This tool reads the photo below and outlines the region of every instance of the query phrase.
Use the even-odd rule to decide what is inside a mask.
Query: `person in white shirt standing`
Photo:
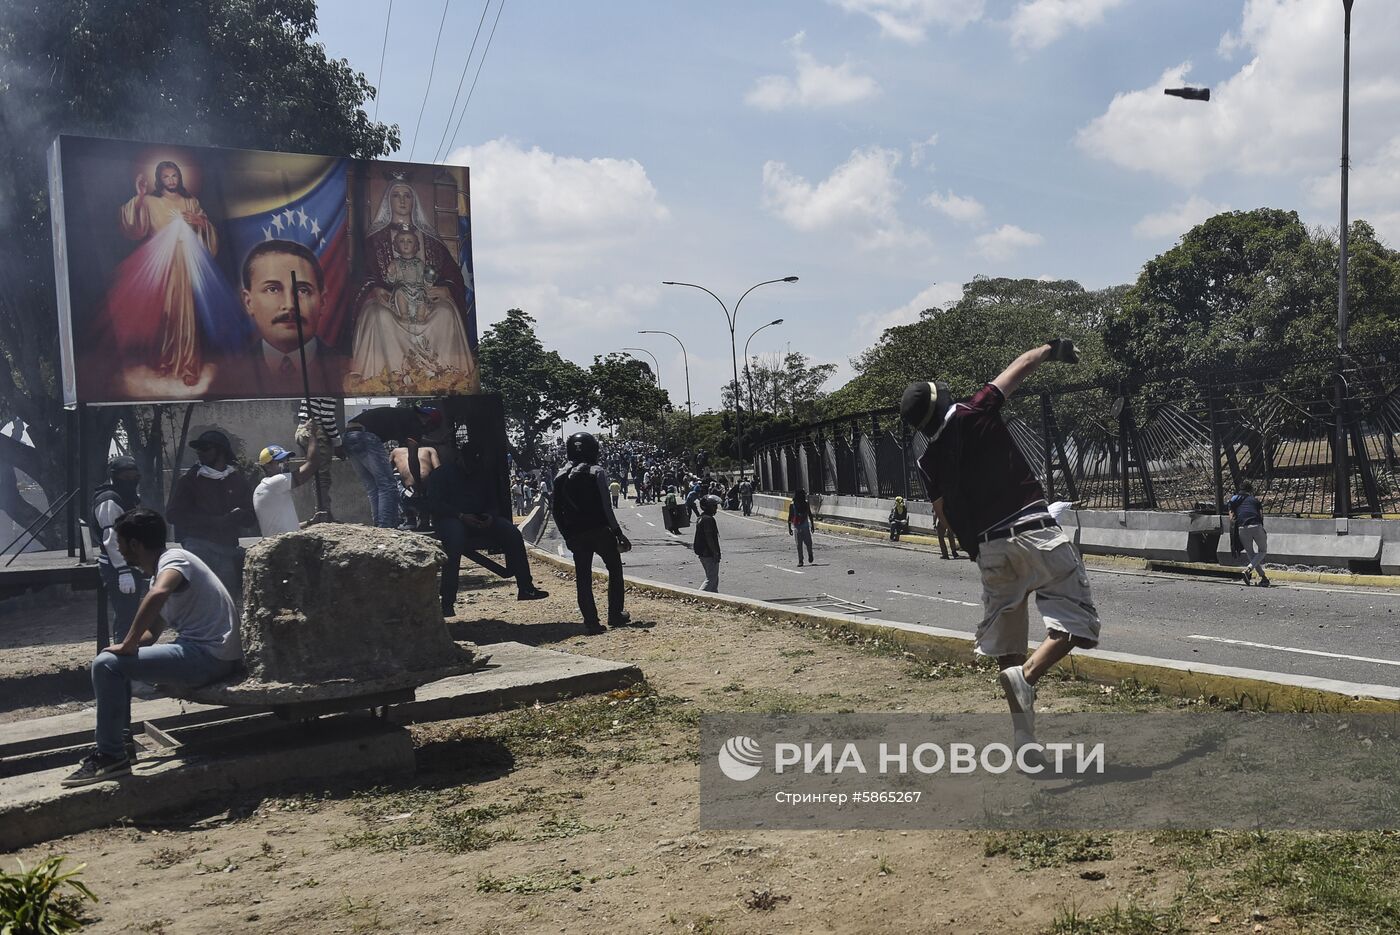
[[[301,526],[292,497],[292,490],[313,479],[318,467],[318,440],[313,421],[308,419],[301,427],[306,430],[307,456],[304,462],[291,471],[287,470],[287,463],[293,456],[291,452],[279,445],[269,445],[260,452],[259,463],[265,475],[253,493],[253,504],[262,536],[266,537],[298,530]]]

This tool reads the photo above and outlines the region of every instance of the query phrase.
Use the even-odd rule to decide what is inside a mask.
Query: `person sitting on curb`
[[[132,681],[137,680],[175,687],[196,687],[228,677],[238,669],[243,656],[235,604],[221,581],[198,556],[182,548],[166,548],[167,525],[159,513],[139,506],[122,514],[113,524],[119,549],[128,564],[154,579],[124,640],[103,650],[90,665],[96,709],[96,751],[84,759],[77,770],[61,781],[64,787],[82,786],[130,774],[135,744],[129,742]],[[177,632],[174,642],[155,643],[164,626]]]
[[[909,384],[900,402],[903,420],[928,438],[928,447],[918,463],[935,515],[950,526],[979,569],[983,588],[984,617],[975,634],[975,652],[998,659],[999,681],[1011,709],[1018,766],[1040,755],[1034,732],[1036,685],[1042,676],[1074,648],[1094,648],[1099,642],[1100,624],[1081,557],[1048,508],[1045,492],[1015,443],[1001,415],[1002,406],[1045,361],[1078,362],[1076,348],[1068,339],[1058,339],[1025,352],[969,399],[955,403],[946,384],[929,381]],[[1028,658],[1028,598],[1034,593],[1048,636]]]
[[[312,420],[308,419],[303,425],[307,455],[304,462],[291,471],[287,471],[287,463],[293,456],[292,452],[279,445],[270,445],[261,450],[258,461],[264,476],[253,492],[253,505],[262,537],[267,537],[298,530],[302,527],[292,495],[292,490],[315,478],[322,463],[319,456],[321,442]],[[327,515],[317,514],[316,520],[328,520]]]
[[[900,537],[908,531],[909,525],[908,509],[902,496],[896,496],[894,505],[890,511],[889,520],[889,533],[891,541],[899,541]]]

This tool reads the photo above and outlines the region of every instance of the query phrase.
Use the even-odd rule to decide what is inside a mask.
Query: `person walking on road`
[[[1255,496],[1252,483],[1246,480],[1230,499],[1227,506],[1248,562],[1242,573],[1245,586],[1251,585],[1253,573],[1257,570],[1260,587],[1269,587],[1271,583],[1264,569],[1264,564],[1267,553],[1267,536],[1263,522],[1261,501]]]
[[[710,592],[718,592],[719,568],[721,554],[716,514],[720,504],[719,497],[708,495],[700,500],[701,516],[697,523],[693,548],[706,574],[706,580],[702,590]]]
[[[624,608],[625,584],[620,553],[631,550],[631,543],[622,531],[611,506],[607,473],[597,463],[601,448],[595,437],[584,431],[570,436],[566,443],[567,464],[555,477],[553,487],[553,513],[556,524],[574,558],[578,602],[586,634],[603,633],[592,589],[592,564],[595,553],[602,559],[608,572],[608,626],[620,626],[631,621]]]
[[[812,531],[813,522],[811,510],[805,490],[800,488],[795,491],[788,510],[787,523],[789,535],[795,538],[798,556],[798,568],[803,567],[803,549],[805,544],[807,563],[814,563]]]
[[[975,634],[975,652],[998,659],[999,679],[1011,711],[1018,768],[1038,773],[1044,761],[1034,733],[1036,682],[1075,647],[1091,648],[1099,644],[1100,624],[1081,557],[1049,511],[1045,493],[1012,438],[1000,414],[1004,404],[1033,372],[1048,360],[1076,364],[1079,358],[1071,340],[1057,339],[1026,352],[968,399],[954,403],[946,383],[936,382],[911,383],[901,398],[901,415],[913,429],[923,432],[930,442],[918,465],[936,516],[951,528],[980,569],[985,614]],[[1029,595],[1034,593],[1048,636],[1027,659]]]
[[[934,524],[938,536],[941,558],[945,560],[950,558],[948,546],[951,543],[951,559],[959,559],[958,548],[958,541],[950,526],[935,514]]]
[[[621,485],[618,480],[613,480],[608,486],[610,496],[612,505],[616,509],[619,505],[619,500],[621,492]]]
[[[752,512],[753,498],[754,494],[753,485],[749,480],[745,479],[738,486],[738,494],[743,516],[750,516]]]

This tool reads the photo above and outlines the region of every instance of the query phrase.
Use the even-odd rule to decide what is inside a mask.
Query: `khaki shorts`
[[[983,587],[984,617],[976,632],[975,651],[981,655],[1000,656],[1026,653],[1029,639],[1028,599],[1033,592],[1046,629],[1066,633],[1092,645],[1098,643],[1100,624],[1092,599],[1087,574],[1074,545],[1060,528],[1048,527],[981,544],[977,560]]]

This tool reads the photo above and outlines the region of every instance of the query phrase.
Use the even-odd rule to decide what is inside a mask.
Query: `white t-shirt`
[[[171,548],[163,552],[158,562],[157,577],[167,569],[175,569],[185,580],[185,584],[170,594],[160,614],[166,625],[178,632],[178,640],[199,644],[218,659],[234,660],[242,658],[240,631],[234,604],[225,587],[202,560],[184,549]]]
[[[292,475],[285,473],[262,479],[253,493],[253,502],[261,533],[265,537],[298,530],[299,522],[292,496]]]

